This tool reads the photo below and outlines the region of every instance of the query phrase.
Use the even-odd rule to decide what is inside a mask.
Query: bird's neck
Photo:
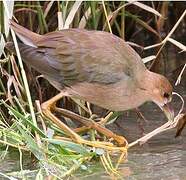
[[[141,75],[138,81],[139,83],[139,87],[143,92],[145,96],[146,96],[148,100],[151,100],[151,94],[156,87],[157,82],[159,78],[159,75],[156,73],[152,72],[148,70],[145,70]]]

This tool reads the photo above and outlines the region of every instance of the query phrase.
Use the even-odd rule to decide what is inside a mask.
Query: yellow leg
[[[77,128],[73,129],[74,132],[79,133],[85,132],[91,129],[91,127],[82,126],[82,127]]]
[[[110,112],[106,117],[102,118],[98,118],[99,120],[97,123],[101,125],[105,125],[113,113],[114,112]],[[73,129],[76,133],[80,133],[85,132],[91,129],[91,127],[83,126],[78,128]],[[92,114],[90,118],[91,119],[95,120],[94,117],[96,116],[97,118],[97,115],[96,114]]]
[[[122,136],[117,135],[108,129],[104,127],[90,119],[83,117],[73,112],[69,111],[65,109],[59,108],[56,107],[55,109],[56,111],[61,113],[64,116],[78,121],[86,126],[96,130],[106,136],[110,138],[113,138],[120,146],[122,145],[126,145],[126,139]]]
[[[91,120],[80,116],[70,111],[64,109],[58,108],[55,105],[58,100],[62,98],[65,94],[62,92],[60,93],[49,100],[45,102],[41,105],[43,113],[47,117],[60,128],[68,135],[69,135],[72,140],[76,142],[81,144],[85,144],[89,146],[97,147],[102,148],[109,150],[120,150],[124,151],[127,150],[123,147],[117,147],[115,146],[111,143],[107,142],[89,141],[85,140],[76,133],[59,119],[54,115],[50,112],[54,110],[60,112],[63,116],[68,117],[74,120],[76,120],[80,122],[86,126],[89,127],[93,128],[100,132],[108,137],[112,138],[118,142],[118,144],[122,145],[126,145],[127,142],[124,137],[116,135],[111,131],[103,127]]]

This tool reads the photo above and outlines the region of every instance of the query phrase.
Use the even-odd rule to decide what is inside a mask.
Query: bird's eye
[[[164,98],[169,98],[170,95],[168,93],[164,93],[163,97],[164,95]]]

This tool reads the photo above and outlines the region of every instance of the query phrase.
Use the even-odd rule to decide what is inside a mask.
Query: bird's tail
[[[37,47],[36,43],[40,40],[42,36],[31,31],[18,24],[12,20],[10,20],[10,27],[14,30],[16,34],[23,43],[30,46],[35,47]]]

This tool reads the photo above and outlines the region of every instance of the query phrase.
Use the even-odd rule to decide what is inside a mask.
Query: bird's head
[[[153,98],[152,101],[156,103],[164,112],[168,119],[172,119],[173,121],[174,116],[174,112],[171,106],[170,107],[170,103],[172,99],[172,91],[173,89],[169,81],[163,76],[159,75],[159,79],[158,79],[155,87],[152,91],[153,96],[151,97]]]
[[[148,71],[148,77],[147,75],[148,82],[146,81],[147,82],[146,87],[148,86],[148,92],[150,100],[157,104],[161,109],[161,111],[162,109],[169,120],[173,120],[174,116],[174,112],[170,105],[170,103],[172,99],[172,93],[173,89],[172,86],[168,80],[168,79],[163,76],[159,74]]]

